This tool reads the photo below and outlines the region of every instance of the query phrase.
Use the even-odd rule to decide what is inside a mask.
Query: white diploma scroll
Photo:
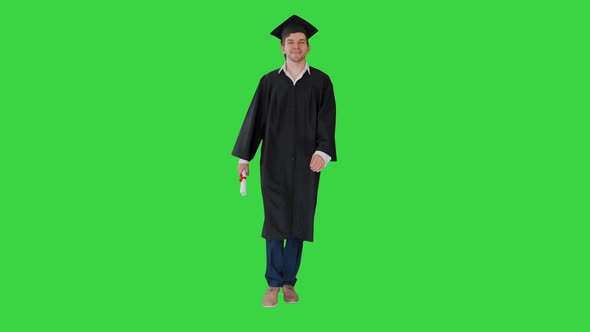
[[[242,173],[240,177],[240,192],[242,196],[245,196],[247,192],[246,187],[246,172],[244,171],[242,171]]]

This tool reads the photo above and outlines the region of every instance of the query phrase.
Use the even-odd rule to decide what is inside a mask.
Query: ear
[[[283,45],[281,45],[281,50],[283,54],[287,54],[285,52],[285,46]]]

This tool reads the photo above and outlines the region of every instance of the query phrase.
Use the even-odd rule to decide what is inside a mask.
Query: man
[[[317,31],[316,27],[294,14],[270,33],[281,40],[281,50],[286,60],[282,67],[262,76],[238,136],[232,155],[239,157],[238,174],[249,173],[249,161],[253,158],[262,140],[260,164],[261,182],[265,216],[262,235],[266,240],[267,263],[265,276],[269,286],[263,298],[263,306],[268,307],[277,306],[279,290],[282,289],[285,303],[298,303],[298,296],[294,289],[301,260],[303,241],[313,241],[313,227],[320,173],[329,161],[336,161],[335,132],[335,100],[331,80],[327,75],[307,64],[306,57],[310,50],[308,41]]]

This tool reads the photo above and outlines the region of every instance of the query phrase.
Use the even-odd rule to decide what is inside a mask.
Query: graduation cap
[[[315,34],[319,31],[316,28],[308,22],[296,15],[293,15],[290,17],[271,32],[271,36],[272,35],[282,40],[285,37],[292,33],[300,32],[305,34],[308,40]]]

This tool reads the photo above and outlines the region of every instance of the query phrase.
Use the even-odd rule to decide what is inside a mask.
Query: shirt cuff
[[[321,156],[324,160],[326,165],[323,167],[327,166],[328,162],[331,160],[331,156],[323,152],[318,150],[317,152],[316,150],[314,154],[317,154]]]
[[[245,160],[240,158],[239,161],[239,163],[248,164],[249,164],[249,161]]]

